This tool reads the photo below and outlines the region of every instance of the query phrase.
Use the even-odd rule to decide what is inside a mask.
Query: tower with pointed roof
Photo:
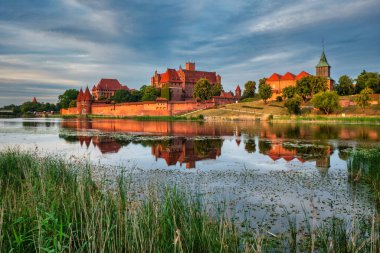
[[[319,62],[316,66],[316,76],[324,77],[325,78],[330,79],[330,75],[331,67],[328,62],[325,53],[323,49],[322,54]]]

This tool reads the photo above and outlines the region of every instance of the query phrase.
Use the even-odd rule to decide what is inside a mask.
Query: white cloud
[[[307,25],[327,21],[351,18],[360,14],[363,10],[380,7],[380,2],[377,0],[361,0],[359,1],[355,0],[343,1],[319,0],[304,0],[294,4],[287,4],[282,8],[277,8],[272,12],[268,13],[263,17],[253,20],[248,23],[248,28],[250,32],[255,33],[280,31],[293,29]]]

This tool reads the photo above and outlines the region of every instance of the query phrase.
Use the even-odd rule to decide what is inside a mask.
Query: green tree
[[[65,109],[69,108],[70,104],[71,101],[76,100],[79,92],[77,90],[73,89],[68,89],[70,90],[67,90],[62,94],[58,96],[58,104],[60,108],[64,108]]]
[[[314,95],[322,91],[326,91],[327,89],[327,81],[326,79],[322,77],[312,76],[308,76],[301,79],[296,82],[296,93],[302,97],[303,101],[306,101]]]
[[[242,99],[246,98],[250,98],[254,97],[255,93],[256,86],[256,82],[254,81],[247,81],[244,86],[245,87],[242,97]]]
[[[355,93],[358,94],[364,89],[368,87],[369,88],[374,89],[372,90],[376,93],[380,93],[380,77],[379,73],[373,72],[366,72],[364,69],[361,74],[357,77],[356,82],[355,89]]]
[[[161,92],[160,89],[156,88],[152,86],[147,86],[142,90],[144,91],[142,97],[142,101],[155,101],[157,97],[159,97]]]
[[[324,91],[326,92],[321,92],[317,94],[312,98],[311,102],[314,106],[316,108],[326,114],[329,114],[336,110],[340,108],[339,100],[339,96],[336,91]]]
[[[199,80],[198,81],[194,88],[194,94],[193,94],[195,98],[198,98],[202,100],[207,100],[211,98],[212,97],[211,86],[210,82],[207,79],[203,78]]]
[[[77,100],[72,100],[71,102],[70,100],[69,106],[70,108],[75,107],[77,106],[76,101]]]
[[[220,95],[223,90],[223,88],[221,84],[217,83],[211,86],[211,90],[212,96],[220,96]]]
[[[298,95],[294,95],[293,97],[287,99],[284,104],[290,114],[299,114],[301,111],[300,106],[302,102],[302,98]]]
[[[380,93],[380,77],[370,77],[366,82],[366,87],[371,88],[374,92],[375,93]]]
[[[115,102],[115,103],[130,102],[131,98],[131,94],[130,91],[126,90],[116,90],[114,94],[111,98],[111,100]]]
[[[369,105],[369,103],[371,100],[371,95],[373,94],[373,90],[369,88],[364,88],[356,98],[355,101],[359,107],[364,108]]]
[[[345,75],[344,75],[340,77],[338,83],[335,88],[335,89],[339,95],[343,96],[346,95],[350,95],[354,94],[355,89],[353,85],[353,81],[349,76]]]
[[[294,86],[290,86],[286,87],[282,89],[282,93],[284,98],[287,99],[293,98],[296,92],[296,90]]]
[[[141,91],[137,90],[132,90],[130,96],[130,102],[140,102],[142,99],[142,95]]]
[[[266,80],[267,80],[264,76],[264,78],[259,79],[259,88],[264,84],[266,84]]]
[[[272,94],[272,90],[270,86],[266,84],[262,84],[259,89],[259,95],[266,105],[268,99],[271,98]]]

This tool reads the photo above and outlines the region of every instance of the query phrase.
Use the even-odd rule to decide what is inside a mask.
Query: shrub
[[[282,102],[283,100],[282,96],[277,96],[276,99],[277,102]]]
[[[371,96],[369,95],[373,94],[373,90],[369,88],[364,88],[356,98],[355,101],[359,107],[364,108],[369,105],[369,101],[371,100]]]
[[[326,114],[329,114],[336,110],[340,108],[339,101],[339,95],[334,91],[324,91],[326,92],[321,92],[315,95],[311,101],[315,108],[319,109],[321,111]]]
[[[285,102],[285,106],[288,110],[290,114],[299,114],[301,112],[300,107],[300,106],[302,102],[302,98],[299,96],[297,95],[292,98],[286,100]]]

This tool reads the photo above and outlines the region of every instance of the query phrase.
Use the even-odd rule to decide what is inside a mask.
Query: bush
[[[277,96],[276,99],[277,102],[282,102],[283,100],[282,96]]]
[[[364,108],[369,105],[369,101],[371,100],[371,96],[369,95],[373,94],[373,90],[369,88],[364,88],[356,98],[355,101],[359,107]]]
[[[290,114],[299,114],[301,111],[300,106],[302,102],[302,98],[299,96],[297,95],[292,98],[286,100],[285,105],[285,106]]]
[[[321,111],[326,114],[329,114],[336,110],[340,108],[339,101],[339,95],[334,91],[324,91],[326,92],[321,92],[315,95],[311,101],[315,108],[319,109]]]

